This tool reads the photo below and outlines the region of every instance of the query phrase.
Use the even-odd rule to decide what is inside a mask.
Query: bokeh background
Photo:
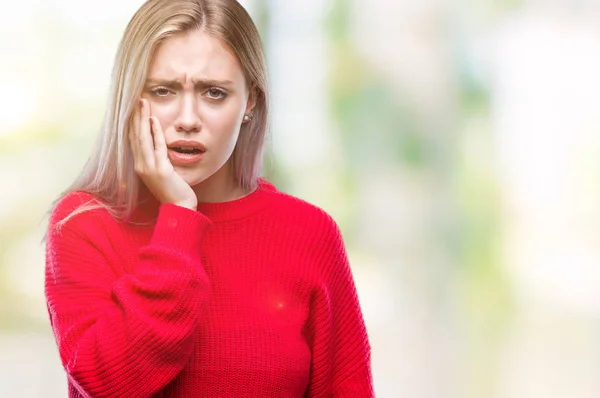
[[[260,28],[266,47],[272,81],[274,115],[266,175],[281,189],[319,205],[333,215],[343,230],[373,348],[373,368],[377,397],[455,398],[600,398],[600,61],[600,2],[592,0],[244,0],[245,5]],[[77,175],[88,156],[103,116],[113,59],[122,31],[142,0],[51,0],[3,1],[0,16],[0,154],[0,390],[5,398],[66,397],[66,382],[48,322],[43,293],[44,251],[42,241],[49,205]]]

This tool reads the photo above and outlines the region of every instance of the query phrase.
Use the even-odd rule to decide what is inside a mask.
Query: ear
[[[256,105],[258,96],[258,90],[256,86],[252,85],[249,90],[248,99],[245,111],[244,113],[246,114],[250,114],[253,110]]]

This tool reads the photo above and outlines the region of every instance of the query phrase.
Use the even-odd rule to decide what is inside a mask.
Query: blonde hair
[[[248,84],[256,98],[252,121],[242,126],[236,146],[232,155],[232,164],[235,177],[242,188],[248,191],[256,187],[262,164],[263,148],[268,125],[268,79],[262,44],[257,29],[248,13],[236,0],[148,0],[134,15],[126,28],[118,49],[113,69],[109,100],[101,132],[91,156],[78,177],[57,201],[72,192],[78,191],[87,192],[101,200],[97,203],[89,202],[81,206],[63,220],[61,224],[73,216],[91,208],[105,207],[115,218],[124,219],[131,215],[138,203],[142,182],[134,171],[132,154],[129,145],[128,134],[135,107],[142,92],[153,55],[160,44],[170,37],[199,29],[223,41],[237,57]]]

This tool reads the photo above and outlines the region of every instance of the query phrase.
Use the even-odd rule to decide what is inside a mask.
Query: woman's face
[[[154,55],[142,96],[149,101],[152,116],[157,117],[164,133],[169,152],[169,157],[176,171],[191,186],[198,185],[213,175],[212,179],[231,179],[229,169],[223,167],[229,159],[235,147],[244,115],[250,112],[254,105],[254,101],[250,93],[239,62],[222,41],[207,34],[200,30],[195,30],[181,35],[169,38],[161,44]],[[221,169],[222,173],[215,173]]]

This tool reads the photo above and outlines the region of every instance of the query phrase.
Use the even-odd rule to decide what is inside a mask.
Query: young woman
[[[55,204],[48,227],[45,288],[49,315],[61,358],[68,377],[69,397],[255,397],[373,397],[369,343],[345,249],[337,225],[323,210],[277,190],[272,184],[258,177],[268,116],[267,76],[259,34],[245,10],[234,0],[150,0],[139,9],[126,28],[115,62],[110,100],[100,140],[82,174]]]

